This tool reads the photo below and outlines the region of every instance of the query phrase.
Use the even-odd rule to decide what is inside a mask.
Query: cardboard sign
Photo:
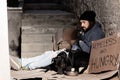
[[[89,69],[89,73],[96,73],[104,71],[115,70],[117,70],[117,66],[119,55],[120,50],[119,43],[120,43],[119,39],[117,35],[115,35],[102,39],[95,41],[92,42],[91,55],[90,54]]]

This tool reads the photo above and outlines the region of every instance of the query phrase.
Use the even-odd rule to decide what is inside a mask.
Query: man
[[[78,38],[74,44],[73,42],[73,45],[71,49],[72,54],[69,55],[74,56],[71,58],[75,58],[75,62],[74,60],[73,64],[74,62],[73,67],[76,67],[78,70],[79,65],[79,61],[83,61],[84,64],[84,59],[87,63],[89,59],[89,57],[91,46],[92,41],[100,39],[104,37],[104,33],[102,32],[101,25],[97,22],[95,20],[96,15],[94,11],[86,11],[81,15],[80,20],[81,26],[83,30],[81,33],[81,30],[78,34]],[[29,69],[35,69],[39,67],[43,67],[48,65],[52,63],[51,62],[52,58],[56,57],[59,53],[63,51],[66,52],[67,55],[66,49],[62,49],[60,50],[53,52],[55,51],[48,51],[43,54],[42,55],[31,58],[26,59],[22,59],[22,66]],[[11,61],[15,63],[13,60],[13,58],[10,58]],[[80,65],[84,65],[82,64],[80,63]],[[20,68],[19,66],[18,68]]]
[[[80,32],[78,35],[78,37],[79,41],[78,39],[79,44],[77,46],[76,43],[73,45],[72,50],[80,49],[81,47],[81,51],[82,50],[87,53],[90,53],[91,43],[92,41],[100,39],[105,37],[105,35],[102,30],[101,27],[100,23],[96,21],[95,20],[96,15],[94,11],[86,11],[81,15],[79,21],[80,19],[81,28],[83,29],[83,33]],[[80,39],[81,36],[82,39]]]
[[[100,23],[95,20],[96,14],[94,11],[86,11],[80,16],[79,20],[81,25],[82,31],[81,30],[78,34],[78,38],[73,45],[71,50],[72,54],[70,55],[75,56],[71,58],[74,58],[74,62],[73,67],[76,67],[78,70],[78,67],[82,66],[86,66],[84,65],[88,64],[89,60],[89,57],[91,49],[92,41],[94,41],[105,37],[105,35],[102,30],[101,27]]]

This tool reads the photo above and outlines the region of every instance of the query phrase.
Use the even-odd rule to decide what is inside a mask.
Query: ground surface
[[[77,76],[71,76],[61,75],[55,74],[57,73],[53,71],[49,71],[45,73],[45,71],[44,73],[42,69],[37,69],[35,70],[29,70],[31,71],[21,70],[17,71],[11,70],[11,76],[19,80],[22,79],[33,78],[37,78],[35,77],[40,78],[42,78],[42,80],[100,80],[106,77],[113,75],[114,72],[115,74],[115,71],[107,72],[109,73],[97,74],[87,74],[89,73],[80,74]],[[105,79],[108,80],[120,80],[116,77],[115,77],[111,79]]]

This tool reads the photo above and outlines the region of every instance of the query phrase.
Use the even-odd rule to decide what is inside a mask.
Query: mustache
[[[84,26],[80,26],[76,28],[78,29],[77,30],[80,32],[85,32],[84,28],[83,30]]]

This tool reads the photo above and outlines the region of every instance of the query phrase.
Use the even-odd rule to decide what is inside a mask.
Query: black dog
[[[46,72],[49,70],[53,70],[57,72],[57,74],[64,74],[69,70],[71,69],[71,65],[70,61],[68,57],[70,57],[65,53],[67,52],[62,51],[64,52],[62,52],[57,55],[58,56],[52,59],[52,64],[49,65],[45,67],[42,68],[46,69],[45,73]]]
[[[63,52],[59,53],[57,57],[53,58],[53,64],[54,64],[56,68],[58,73],[61,74],[65,73],[70,70],[71,66],[69,55],[70,54],[66,54],[66,52]]]
[[[66,74],[67,71],[71,71],[71,68],[75,68],[75,72],[76,71],[79,73],[83,73],[84,71],[85,70],[86,70],[88,65],[89,59],[89,55],[85,53],[82,53],[78,51],[73,51],[69,50],[69,52],[68,50],[69,54],[66,54],[66,51],[64,51],[58,54],[57,57],[53,58],[52,60],[52,64],[51,64],[47,66],[42,68],[46,69],[45,73],[46,72],[49,70],[53,70],[57,72],[57,74]],[[79,72],[79,67],[84,67],[84,69],[83,70]]]

